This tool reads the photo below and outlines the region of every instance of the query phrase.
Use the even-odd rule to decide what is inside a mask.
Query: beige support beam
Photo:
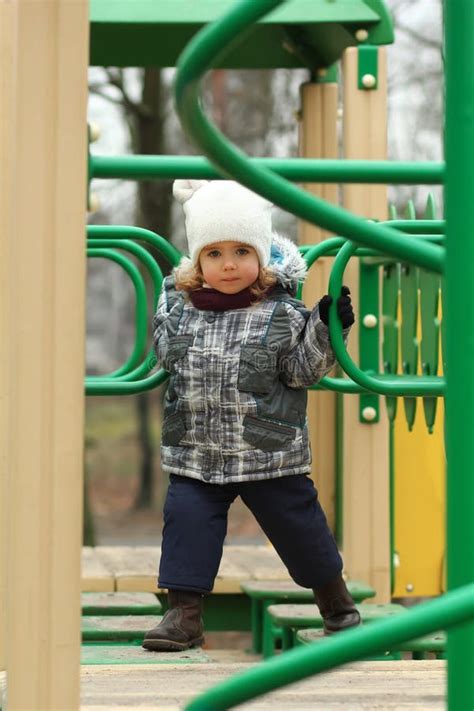
[[[390,597],[389,444],[388,424],[383,399],[380,400],[381,421],[376,424],[364,424],[359,422],[359,398],[355,396],[344,396],[344,497],[343,546],[346,571],[350,577],[365,580],[377,589],[377,601],[387,601]],[[343,126],[344,158],[349,159],[387,159],[387,99],[386,54],[384,49],[378,49],[378,88],[374,90],[358,89],[357,71],[358,67],[358,48],[349,48],[345,53],[343,61],[344,103],[344,121]],[[375,219],[387,219],[387,186],[373,185],[352,185],[344,187],[344,205],[354,213]],[[350,286],[357,313],[358,309],[358,260],[351,260],[344,281]],[[350,352],[357,359],[359,323],[355,325],[350,335]]]
[[[87,67],[88,63],[88,5],[86,0],[36,0],[32,2],[16,2],[17,30],[15,49],[15,171],[8,189],[16,227],[11,241],[12,321],[10,344],[12,357],[11,400],[11,463],[8,580],[8,711],[55,709],[62,711],[79,708],[80,607],[80,559],[82,526],[83,421],[85,240]]]
[[[8,497],[8,474],[10,470],[10,381],[11,371],[9,342],[11,323],[10,302],[11,286],[10,277],[11,259],[10,248],[13,229],[11,197],[11,178],[14,162],[13,146],[15,134],[13,116],[14,92],[14,65],[15,7],[12,3],[0,3],[0,176],[0,255],[0,670],[6,670],[6,633],[7,577],[7,518],[9,510]],[[2,702],[0,693],[0,707]]]
[[[310,392],[308,394],[308,420],[313,460],[311,474],[317,485],[320,500],[332,531],[335,526],[335,436],[336,400],[334,392]],[[337,135],[337,113],[338,91],[337,83],[307,83],[301,87],[301,117],[299,151],[300,156],[307,158],[336,158],[338,154]],[[303,291],[303,298],[308,307],[312,307],[326,292],[332,259],[323,257],[310,269]],[[301,221],[299,225],[299,241],[301,245],[318,243],[327,238],[328,233],[317,227]],[[333,203],[337,203],[337,184],[307,184],[302,186],[309,192]]]

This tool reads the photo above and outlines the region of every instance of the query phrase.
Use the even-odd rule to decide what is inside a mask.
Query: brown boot
[[[168,597],[169,607],[158,626],[146,633],[142,646],[147,650],[156,651],[181,651],[191,647],[200,645],[204,643],[202,617],[203,595],[195,592],[178,590],[168,590]]]
[[[316,603],[323,618],[324,633],[329,635],[361,624],[360,615],[355,606],[352,598],[341,575],[333,581],[313,590]]]

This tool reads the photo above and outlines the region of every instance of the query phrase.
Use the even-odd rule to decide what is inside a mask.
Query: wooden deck
[[[288,711],[403,711],[413,709],[420,711],[440,711],[445,708],[445,661],[414,661],[393,662],[359,662],[297,683],[238,706],[239,711],[273,711],[281,709]],[[82,688],[81,711],[124,711],[139,708],[143,711],[177,711],[198,694],[233,674],[248,669],[253,663],[237,660],[239,653],[222,653],[209,651],[210,663],[188,665],[128,666],[82,667],[81,672]]]
[[[160,552],[160,547],[83,547],[82,560],[82,592],[157,592],[157,575]],[[289,580],[288,573],[272,547],[263,545],[257,546],[226,546],[214,589],[215,593],[241,593],[240,582],[252,580]]]
[[[300,682],[239,706],[242,711],[274,711],[281,708],[290,711],[404,711],[412,709],[419,711],[440,711],[445,708],[445,662],[440,660],[427,661],[403,661],[359,662]],[[119,664],[92,663],[81,666],[81,711],[124,711],[139,708],[143,711],[178,711],[196,695],[230,676],[251,668],[260,658],[241,651],[205,649],[194,658],[155,660],[154,664],[133,663],[133,656]],[[82,591],[155,592],[160,549],[156,547],[97,547],[83,549],[83,564]],[[215,587],[217,593],[239,593],[241,582],[256,580],[288,580],[289,575],[271,546],[226,546]],[[126,654],[144,652],[138,648],[128,648]]]

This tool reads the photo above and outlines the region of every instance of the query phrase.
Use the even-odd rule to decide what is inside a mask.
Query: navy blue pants
[[[163,588],[190,590],[206,594],[212,590],[220,563],[227,529],[227,515],[231,504],[239,495],[254,515],[296,583],[306,588],[314,588],[333,580],[342,570],[342,561],[325,516],[317,498],[317,493],[311,478],[302,474],[273,479],[217,486],[182,476],[171,475],[164,510],[164,527],[158,585]]]

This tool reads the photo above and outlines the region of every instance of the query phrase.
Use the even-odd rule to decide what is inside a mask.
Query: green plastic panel
[[[396,374],[398,369],[398,351],[399,331],[398,312],[400,269],[399,264],[393,263],[385,266],[383,270],[382,297],[383,331],[383,342],[382,347],[384,372],[388,374]],[[391,423],[395,420],[397,408],[397,398],[391,397],[386,397],[386,404],[388,416]]]
[[[420,268],[419,273],[421,326],[422,333],[421,344],[421,370],[424,375],[436,375],[438,370],[440,343],[440,328],[439,309],[441,282],[439,276]],[[437,407],[437,398],[423,397],[424,418],[429,432],[433,433]],[[433,195],[429,194],[425,212],[425,219],[436,219],[436,207]]]
[[[370,43],[382,45],[393,42],[393,29],[391,20],[383,0],[338,0],[334,2],[307,0],[290,0],[263,18],[249,30],[238,48],[230,48],[221,62],[216,61],[216,67],[237,68],[295,68],[308,66],[314,69],[314,60],[321,67],[326,67],[337,61],[348,46],[357,45],[355,34],[358,29],[367,29]],[[219,18],[235,4],[235,0],[162,0],[154,2],[147,0],[90,0],[90,64],[101,66],[175,66],[179,56],[187,44],[204,25]],[[301,47],[301,51],[295,51],[295,45]]]
[[[374,373],[379,373],[379,266],[362,262],[359,266],[359,353],[359,363],[362,370]],[[364,393],[359,396],[359,419],[362,424],[374,424],[380,421],[380,410],[379,395]],[[371,317],[375,317],[375,322],[371,323],[367,320]]]
[[[377,47],[366,45],[361,45],[358,50],[358,88],[362,90],[375,90],[378,86],[378,54]],[[373,85],[369,87],[363,84],[363,76],[370,75],[374,77],[375,81]]]
[[[418,357],[419,345],[417,333],[418,319],[418,269],[412,265],[405,263],[401,265],[400,275],[401,305],[402,320],[401,335],[402,368],[403,373],[409,375],[416,375],[418,367]],[[411,431],[415,422],[417,401],[414,397],[404,397],[404,404],[405,414],[409,430]],[[413,202],[409,201],[407,205],[406,214],[407,219],[412,220],[417,219]]]

